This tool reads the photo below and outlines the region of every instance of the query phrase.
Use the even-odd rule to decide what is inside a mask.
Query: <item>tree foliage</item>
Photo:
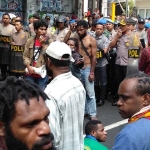
[[[129,12],[129,16],[132,15],[134,6],[135,6],[135,4],[133,0],[128,0]],[[124,4],[122,5],[125,11],[124,13],[126,13],[126,3],[122,3]]]

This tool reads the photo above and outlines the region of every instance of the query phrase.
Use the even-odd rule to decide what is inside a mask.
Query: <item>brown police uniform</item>
[[[27,41],[28,37],[27,33],[22,30],[21,32],[16,32],[12,35],[11,40],[11,42],[14,42],[16,46],[17,45],[25,45],[26,41]]]

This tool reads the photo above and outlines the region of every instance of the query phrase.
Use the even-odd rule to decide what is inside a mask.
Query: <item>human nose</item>
[[[37,135],[40,136],[46,135],[50,133],[51,132],[50,129],[48,122],[47,122],[43,120],[39,125],[37,131]]]
[[[107,135],[107,133],[108,132],[104,131],[104,134]]]
[[[121,106],[122,104],[122,102],[119,97],[119,100],[117,102],[117,106]]]

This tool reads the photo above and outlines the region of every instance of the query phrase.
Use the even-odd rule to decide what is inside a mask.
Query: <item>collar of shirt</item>
[[[85,139],[86,138],[92,139],[98,142],[96,138],[95,137],[90,135],[86,135]]]
[[[55,77],[51,82],[55,82],[57,80],[61,80],[72,77],[72,75],[70,71],[69,72],[61,74]]]
[[[96,39],[102,39],[103,35],[102,33],[100,36],[98,36],[96,34],[96,32],[95,35]]]

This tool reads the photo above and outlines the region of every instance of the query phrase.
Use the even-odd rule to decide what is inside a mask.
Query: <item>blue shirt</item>
[[[117,136],[115,140],[114,146],[113,146],[112,150],[150,150],[150,120],[143,118],[135,122],[128,124]]]

